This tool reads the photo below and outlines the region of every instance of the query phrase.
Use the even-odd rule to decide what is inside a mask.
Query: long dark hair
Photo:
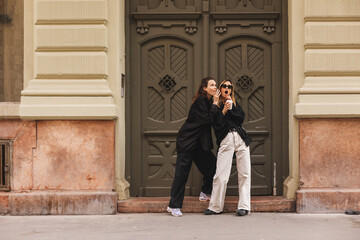
[[[193,97],[192,103],[194,103],[198,97],[203,96],[207,96],[207,94],[205,90],[203,89],[206,88],[208,86],[208,82],[211,80],[215,80],[211,77],[206,77],[201,80],[201,83],[196,93]]]

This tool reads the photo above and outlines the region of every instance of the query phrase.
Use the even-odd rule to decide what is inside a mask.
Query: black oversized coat
[[[186,121],[179,131],[177,137],[177,152],[188,152],[193,150],[197,147],[201,147],[205,151],[210,151],[213,147],[211,132],[211,122],[212,118],[210,112],[210,111],[217,112],[217,106],[212,104],[212,101],[205,96],[199,96],[196,100],[192,105],[189,111],[188,117]]]
[[[232,105],[232,110],[228,110],[225,116],[221,113],[224,107],[224,103],[220,103],[220,107],[217,108],[216,112],[212,111],[212,122],[216,137],[216,141],[218,146],[220,146],[222,140],[224,139],[231,129],[236,129],[236,130],[247,146],[249,146],[251,142],[251,138],[248,135],[245,130],[242,126],[245,118],[245,114],[240,105],[236,102],[236,106]]]

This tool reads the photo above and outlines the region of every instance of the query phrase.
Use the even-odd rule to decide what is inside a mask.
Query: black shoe
[[[207,210],[204,210],[204,214],[207,215],[213,215],[220,214],[223,212],[218,213],[213,211],[209,209],[205,209]]]
[[[239,216],[243,216],[247,215],[249,211],[244,209],[239,209],[236,211],[236,215]]]
[[[352,210],[347,210],[346,209],[345,214],[350,215],[360,215],[360,211]]]

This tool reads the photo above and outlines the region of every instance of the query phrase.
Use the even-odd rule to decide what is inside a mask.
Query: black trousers
[[[216,158],[214,154],[210,151],[204,151],[200,146],[194,150],[190,152],[178,152],[177,155],[175,174],[171,190],[171,198],[169,203],[169,207],[174,208],[181,208],[183,203],[184,195],[185,191],[185,187],[189,174],[191,167],[193,161],[203,176],[203,181],[202,192],[207,194],[211,194],[212,188],[213,178],[215,174],[216,170]]]

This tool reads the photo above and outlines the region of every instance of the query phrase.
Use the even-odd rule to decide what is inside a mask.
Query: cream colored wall
[[[19,103],[5,102],[1,102],[0,105],[0,119],[18,119],[19,117]]]
[[[288,19],[289,63],[289,176],[284,183],[284,196],[287,198],[294,198],[299,185],[299,147],[298,120],[294,118],[295,112],[295,106],[298,101],[298,92],[304,81],[304,38],[304,0],[288,0]]]
[[[305,9],[304,13],[305,25],[305,52],[304,56],[305,60],[304,69],[305,77],[305,81],[299,92],[299,101],[296,105],[295,115],[300,118],[315,117],[335,118],[350,117],[360,117],[360,6],[360,1],[356,0],[305,0]]]
[[[290,154],[289,175],[284,184],[284,196],[288,198],[294,198],[299,183],[299,135],[298,118],[331,118],[360,117],[360,1],[356,0],[289,0],[289,102],[289,150]]]
[[[46,0],[26,0],[25,5],[25,18],[24,23],[25,27],[24,70],[24,89],[22,93],[20,108],[20,117],[25,120],[54,119],[116,119],[115,129],[116,133],[115,154],[115,187],[120,199],[129,198],[129,185],[125,179],[125,110],[125,99],[121,97],[121,73],[125,73],[125,0],[62,0],[58,1]]]
[[[108,10],[108,0],[64,0],[60,1],[42,0],[30,0],[25,2],[25,55],[24,59],[25,63],[24,80],[25,88],[22,92],[20,108],[20,118],[25,119],[113,119],[117,117],[117,107],[114,101],[116,92],[110,87],[117,88],[113,83],[118,76],[109,74],[109,27],[111,27]]]
[[[125,179],[125,127],[125,95],[121,96],[121,74],[125,74],[125,0],[121,0],[119,1],[109,1],[109,55],[109,74],[117,77],[115,78],[111,78],[110,87],[113,92],[114,100],[117,106],[118,110],[116,125],[115,160],[115,186],[119,196],[119,201],[130,197],[129,188],[129,184]]]

